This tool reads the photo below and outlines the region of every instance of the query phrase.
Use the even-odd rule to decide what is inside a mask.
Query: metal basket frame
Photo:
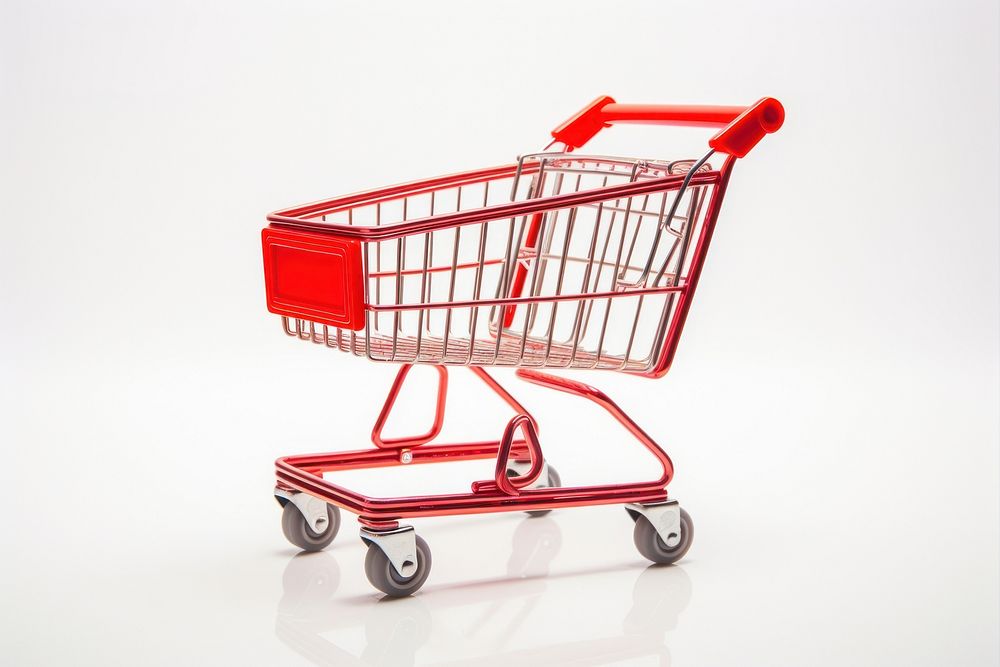
[[[553,368],[607,370],[660,378],[670,368],[702,270],[734,164],[783,122],[784,112],[779,102],[767,97],[748,107],[704,107],[618,104],[602,96],[551,133],[562,149],[524,155],[515,163],[357,193],[272,213],[263,235],[268,308],[281,316],[286,334],[377,361],[401,364],[371,434],[373,449],[280,457],[276,462],[276,496],[288,515],[317,531],[338,507],[358,514],[362,539],[398,581],[420,581],[405,590],[366,569],[373,584],[391,595],[411,594],[425,579],[414,528],[398,523],[404,518],[528,510],[622,503],[636,522],[636,545],[644,556],[662,564],[683,557],[693,533],[690,518],[666,492],[675,470],[667,453],[607,395],[583,382],[543,372]],[[657,462],[659,476],[649,481],[569,487],[547,486],[548,463],[543,455],[536,418],[486,371],[486,367],[511,366],[521,380],[588,399],[610,414]],[[373,499],[324,477],[341,470],[475,459],[495,459],[493,477],[472,482],[469,492]],[[585,155],[574,152],[604,127],[621,121],[721,127],[699,160],[668,161]],[[515,412],[498,439],[447,444],[436,443],[444,422],[450,366],[465,366]],[[436,403],[430,429],[418,435],[389,438],[382,432],[413,364],[431,364],[438,372]],[[308,549],[312,543],[285,533],[293,543]],[[717,153],[722,161],[717,170],[708,161]]]
[[[521,157],[515,165],[475,171],[357,194],[271,214],[271,226],[318,231],[360,243],[364,292],[364,326],[355,331],[301,318],[282,317],[286,334],[382,362],[545,368],[605,369],[653,377],[664,375],[681,332],[689,298],[703,262],[709,234],[717,216],[732,157],[717,172],[708,166],[711,150],[699,160],[664,161],[542,152]],[[502,189],[508,202],[491,203],[491,193]],[[584,179],[601,180],[600,186],[581,190]],[[412,218],[418,200],[429,215]],[[467,208],[472,191],[476,193],[475,208]],[[441,211],[448,199],[453,210]]]

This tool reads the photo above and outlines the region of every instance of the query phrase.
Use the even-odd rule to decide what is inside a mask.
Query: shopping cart
[[[543,152],[524,155],[514,164],[477,170],[348,195],[273,213],[262,235],[268,310],[281,316],[286,335],[376,361],[402,364],[372,431],[373,449],[278,458],[275,495],[283,508],[282,527],[291,544],[311,552],[329,546],[340,528],[340,508],[358,514],[367,553],[365,571],[373,586],[391,596],[409,595],[423,586],[432,564],[427,543],[400,520],[416,517],[518,511],[542,514],[555,508],[622,503],[635,522],[634,541],[640,553],[655,563],[673,563],[687,553],[694,534],[690,516],[665,491],[674,474],[671,460],[652,438],[604,393],[578,381],[549,374],[542,369],[604,369],[653,378],[664,376],[673,360],[735,161],[783,124],[784,110],[778,101],[767,97],[748,107],[626,105],[602,96],[553,131],[554,140]],[[566,487],[543,456],[536,419],[484,369],[511,366],[522,380],[589,399],[605,409],[660,462],[660,477],[648,482]],[[325,479],[324,474],[352,469],[495,458],[494,477],[473,482],[468,493],[373,499]],[[701,159],[672,161],[575,154],[605,126],[629,122],[720,127]],[[449,366],[465,366],[515,412],[498,440],[434,444],[444,422]],[[436,407],[430,429],[421,435],[389,438],[382,431],[413,364],[431,364],[437,371]],[[721,167],[709,163],[717,153]]]

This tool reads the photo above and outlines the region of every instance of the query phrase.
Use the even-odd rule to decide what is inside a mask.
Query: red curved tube
[[[520,494],[520,490],[536,481],[541,473],[544,459],[532,418],[526,414],[518,414],[508,422],[499,445],[496,463],[494,481],[474,481],[471,488],[474,494],[487,493],[498,489],[505,494],[516,496]],[[527,451],[532,464],[530,470],[524,475],[513,477],[507,477],[507,464],[512,455],[514,443],[514,434],[519,427],[524,435],[523,445],[527,445]]]
[[[667,499],[666,487],[673,475],[673,466],[665,452],[604,393],[580,382],[531,370],[518,370],[520,378],[539,385],[586,397],[605,408],[654,454],[663,466],[663,474],[655,481],[571,487],[524,488],[540,474],[542,457],[533,418],[513,397],[482,369],[473,367],[472,371],[518,413],[509,423],[502,440],[418,446],[411,450],[401,447],[282,457],[275,462],[277,483],[280,488],[305,492],[357,514],[362,525],[383,529],[394,528],[402,518],[517,511],[529,511],[588,505],[657,502]],[[404,465],[403,452],[408,452],[407,462],[415,464],[495,458],[498,462],[494,480],[473,483],[472,492],[462,493],[374,499],[323,478],[323,473],[357,469]],[[532,460],[533,465],[528,474],[515,478],[506,478],[505,462],[510,458]],[[518,428],[522,429],[525,439],[513,438]],[[390,394],[397,390],[401,382],[398,375]]]
[[[552,375],[535,370],[522,368],[515,371],[518,377],[530,383],[587,398],[604,408],[655,456],[661,463],[663,467],[663,475],[657,483],[666,486],[673,477],[673,467],[671,459],[662,448],[609,397],[601,391],[589,385],[568,378]]]
[[[413,364],[403,364],[400,368],[387,396],[386,400],[373,428],[371,438],[374,445],[379,448],[389,449],[420,446],[429,442],[438,436],[443,425],[448,383],[448,375],[447,368],[443,366],[434,366],[439,376],[435,410],[435,416],[429,431],[423,435],[397,438],[382,438],[382,431],[406,378]]]

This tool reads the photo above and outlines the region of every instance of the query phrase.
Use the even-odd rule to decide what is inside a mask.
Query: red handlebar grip
[[[643,123],[724,128],[708,142],[713,149],[739,157],[745,156],[764,135],[780,128],[784,118],[784,110],[780,103],[772,98],[764,98],[750,107],[690,105],[639,105],[618,104],[609,95],[598,98],[574,116],[551,132],[554,138],[572,148],[580,148],[603,128],[615,123]]]
[[[780,102],[773,98],[763,98],[749,107],[709,141],[709,146],[717,151],[729,154],[739,158],[744,157],[766,134],[775,132],[782,126],[785,114],[784,109]]]
[[[576,114],[551,131],[553,138],[571,148],[580,148],[584,145],[603,128],[608,126],[602,118],[602,110],[605,106],[616,103],[610,96],[603,96],[596,99]]]
[[[623,104],[611,103],[601,109],[602,120],[607,124],[624,122],[629,123],[646,123],[683,126],[722,127],[726,125],[745,111],[747,107],[733,106],[689,105],[665,105]]]

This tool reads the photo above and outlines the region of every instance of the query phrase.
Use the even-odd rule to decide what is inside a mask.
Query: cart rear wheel
[[[339,507],[327,504],[327,518],[326,527],[319,533],[315,532],[308,524],[305,517],[296,505],[292,501],[284,504],[281,521],[283,533],[290,543],[305,551],[320,551],[329,545],[334,539],[338,533],[341,521]]]
[[[561,479],[558,472],[553,466],[548,465],[548,474],[546,482],[534,488],[556,488],[561,487]],[[547,515],[553,510],[540,510],[528,511],[525,513],[532,517],[538,517]],[[507,477],[515,477],[518,473],[511,469],[507,469]]]
[[[404,577],[397,572],[380,546],[373,543],[369,545],[365,561],[365,572],[371,584],[380,591],[392,597],[403,597],[411,595],[421,588],[427,578],[430,571],[432,562],[430,549],[425,540],[419,536],[415,536],[417,555],[416,571],[410,577]]]
[[[643,516],[636,518],[633,536],[634,542],[638,550],[644,557],[657,564],[671,564],[681,559],[688,551],[692,543],[694,535],[693,522],[690,516],[685,510],[681,508],[680,512],[681,534],[679,543],[671,547],[666,545],[651,522]]]

